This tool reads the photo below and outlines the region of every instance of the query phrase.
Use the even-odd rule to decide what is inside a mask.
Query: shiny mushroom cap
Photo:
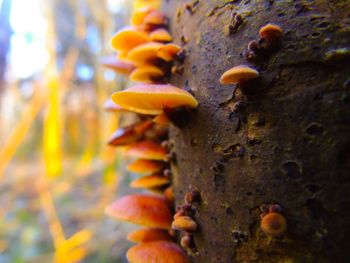
[[[102,61],[102,65],[105,67],[115,71],[116,72],[125,75],[129,75],[131,71],[132,71],[135,69],[134,65],[125,61],[118,59],[114,56],[109,56],[111,57],[105,57]]]
[[[220,79],[220,83],[223,84],[236,84],[244,80],[247,80],[257,78],[259,75],[258,71],[250,67],[244,65],[240,65],[232,68],[223,73],[223,74]]]
[[[129,77],[129,79],[135,82],[150,83],[155,83],[157,79],[159,79],[163,77],[164,76],[164,72],[159,68],[155,66],[151,65],[145,65],[141,66],[132,71]]]
[[[153,188],[158,188],[169,184],[170,182],[169,178],[166,177],[158,174],[153,174],[151,175],[143,176],[143,177],[133,180],[130,185],[133,188],[144,188],[148,189]]]
[[[156,115],[163,113],[163,107],[174,108],[182,106],[187,106],[193,108],[199,105],[197,101],[189,92],[168,84],[164,85],[158,84],[141,84],[132,87],[125,90],[114,93],[112,96],[113,101],[117,104],[128,110],[143,114]]]
[[[180,216],[173,220],[171,227],[176,230],[178,230],[190,232],[195,231],[197,228],[197,224],[191,217],[187,216]]]
[[[153,141],[149,140],[144,140],[146,141],[142,141],[134,143],[130,145],[125,149],[124,154],[127,156],[132,157],[149,160],[155,160],[162,161],[166,160],[167,151],[157,143]]]
[[[115,50],[120,51],[125,53],[126,52],[133,49],[134,48],[145,43],[149,42],[150,40],[147,34],[143,32],[138,31],[131,29],[124,29],[120,31],[119,31],[112,37],[111,41],[111,45]]]
[[[171,214],[167,203],[164,198],[157,196],[142,194],[135,194],[122,197],[110,205],[106,207],[105,212],[107,215],[117,219],[144,226],[165,229],[169,229],[171,222]]]
[[[175,44],[171,43],[158,47],[157,56],[167,62],[173,61],[177,56],[177,55],[182,49],[181,47]]]
[[[132,242],[137,243],[144,243],[149,242],[163,240],[170,241],[173,239],[172,238],[166,230],[157,228],[147,228],[145,229],[140,229],[132,232],[127,235],[127,239]]]
[[[127,258],[130,263],[185,263],[189,263],[187,256],[179,246],[175,243],[167,241],[155,241],[153,242],[149,242],[140,244],[130,248],[127,253]]]
[[[137,10],[133,13],[130,20],[130,24],[133,26],[143,25],[145,17],[153,11],[154,11],[154,9],[150,7],[145,7]]]
[[[151,32],[149,36],[151,40],[151,41],[160,42],[170,42],[172,41],[172,37],[169,32],[166,29],[160,28]]]
[[[158,50],[163,46],[163,44],[155,42],[148,42],[150,43],[145,43],[137,46],[130,50],[126,58],[127,60],[132,62],[137,65],[139,65],[151,63],[157,59]]]
[[[268,24],[264,26],[259,30],[259,34],[261,38],[266,39],[272,41],[277,40],[282,37],[283,33],[283,31],[278,25],[272,24]]]
[[[139,159],[135,161],[127,166],[127,170],[130,172],[143,174],[144,173],[154,173],[159,171],[163,169],[164,165],[164,162],[155,161],[149,160]]]

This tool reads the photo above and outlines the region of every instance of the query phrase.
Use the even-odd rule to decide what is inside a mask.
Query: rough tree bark
[[[170,136],[177,160],[172,166],[174,173],[173,181],[177,204],[181,204],[185,193],[194,188],[200,189],[202,199],[194,216],[199,225],[199,230],[195,232],[194,238],[199,254],[192,258],[193,262],[348,262],[350,245],[350,21],[350,1],[332,0],[301,1],[283,0],[230,1],[208,0],[189,1],[181,0],[168,0],[165,7],[171,19],[171,28],[175,43],[182,43],[187,52],[183,74],[173,76],[171,82],[192,92],[200,103],[187,125],[181,129],[172,126]],[[248,63],[242,55],[249,41],[258,39],[259,28],[269,22],[277,24],[284,30],[284,35],[278,47],[255,64]],[[234,85],[226,86],[220,85],[219,78],[224,71],[239,64],[251,65],[259,70],[261,79],[253,84],[245,95],[246,99],[245,107],[237,107],[241,96]],[[280,239],[270,239],[260,231],[259,206],[265,203],[276,203],[282,206],[288,225],[286,235]],[[233,12],[239,13],[244,21],[235,33],[229,34],[225,33]]]

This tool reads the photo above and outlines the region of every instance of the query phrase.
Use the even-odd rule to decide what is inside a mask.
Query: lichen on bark
[[[173,75],[171,83],[191,91],[201,104],[191,115],[188,124],[181,128],[174,127],[170,128],[170,138],[176,158],[172,166],[174,173],[173,183],[177,204],[181,203],[186,192],[195,188],[201,191],[201,201],[196,208],[195,218],[199,227],[193,237],[199,253],[192,257],[192,262],[347,262],[350,243],[350,55],[350,1],[298,1],[284,0],[228,1],[202,0],[196,1],[170,0],[166,3],[175,44],[182,44],[187,54],[182,75]],[[267,23],[277,24],[284,30],[284,36],[272,52],[266,54],[256,63],[248,63],[242,55],[250,41],[259,39],[258,30]],[[282,206],[288,226],[286,234],[281,238],[269,238],[260,229],[259,206],[265,203],[276,203]],[[235,85],[227,86],[220,85],[219,78],[224,71],[239,64],[250,65],[259,70],[261,78],[243,95]],[[233,11],[240,14],[244,22],[233,32],[227,32],[227,26],[231,23]],[[240,104],[243,96],[246,102]]]

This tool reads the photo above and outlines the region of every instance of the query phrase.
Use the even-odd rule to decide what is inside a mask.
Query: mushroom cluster
[[[128,112],[133,112],[138,120],[134,123],[128,126],[120,128],[112,134],[108,142],[109,145],[122,148],[124,156],[134,159],[126,168],[130,172],[142,175],[130,183],[131,188],[144,189],[149,192],[124,196],[105,208],[105,213],[111,217],[146,227],[130,233],[127,237],[128,240],[138,244],[130,248],[127,253],[128,260],[132,263],[162,262],[177,263],[189,262],[186,253],[175,243],[175,232],[171,229],[174,210],[174,198],[171,187],[172,175],[170,168],[172,157],[169,152],[168,133],[168,126],[172,124],[179,126],[179,117],[197,106],[198,102],[191,94],[184,90],[167,83],[175,60],[181,62],[184,58],[184,52],[180,46],[171,43],[172,37],[167,30],[168,18],[161,12],[151,7],[147,7],[136,11],[131,18],[129,26],[117,32],[111,40],[111,45],[117,52],[117,56],[103,61],[103,65],[124,75],[137,84],[126,89],[113,94],[111,99],[106,102],[105,109],[109,111]]]

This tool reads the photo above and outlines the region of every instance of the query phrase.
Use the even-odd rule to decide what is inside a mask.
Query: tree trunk
[[[173,181],[177,205],[182,204],[184,195],[191,189],[200,189],[201,201],[197,206],[194,217],[200,228],[193,234],[198,253],[192,256],[193,262],[269,262],[348,262],[350,247],[350,26],[350,1],[331,0],[303,1],[279,0],[234,1],[202,0],[189,2],[184,0],[169,0],[166,5],[171,22],[171,28],[175,43],[181,43],[187,52],[183,75],[174,75],[171,82],[192,92],[200,103],[187,125],[181,128],[171,127],[170,138],[176,158],[172,166],[174,174]],[[249,63],[242,54],[246,51],[248,42],[259,39],[258,30],[267,23],[277,24],[283,29],[284,34],[279,44],[272,51],[259,55],[255,63]],[[270,238],[263,233],[260,227],[260,206],[273,203],[281,205],[288,225],[285,235],[280,238]],[[223,86],[218,82],[223,71],[240,64],[250,65],[258,70],[261,78],[250,86],[243,96],[235,85]],[[230,33],[227,29],[232,22],[232,12],[240,13],[244,23]]]

